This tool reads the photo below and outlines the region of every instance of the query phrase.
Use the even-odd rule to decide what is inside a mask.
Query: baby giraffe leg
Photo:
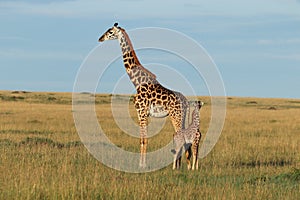
[[[182,149],[184,142],[184,137],[182,135],[178,134],[177,133],[174,137],[175,150],[173,151],[174,155],[173,166],[173,170],[176,169],[180,169],[180,163],[179,165],[178,161],[182,160],[180,159],[182,154]]]
[[[196,133],[196,138],[195,138],[192,146],[193,156],[192,170],[196,170],[194,169],[198,170],[198,154],[199,144],[201,137],[201,133],[199,130],[197,134]]]
[[[176,148],[174,156],[173,165],[173,170],[176,169],[180,169],[180,164],[179,166],[177,162],[178,160],[181,156],[182,152],[182,147],[180,148]]]
[[[198,158],[197,157],[197,153],[195,152],[195,148],[193,151],[193,159],[192,166],[192,170],[195,170],[195,168]],[[197,166],[197,168],[198,168],[198,167]]]

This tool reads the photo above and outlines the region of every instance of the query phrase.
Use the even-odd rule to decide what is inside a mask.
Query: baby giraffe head
[[[119,35],[121,31],[121,27],[118,27],[118,23],[115,23],[113,27],[108,29],[99,39],[99,40],[97,41],[102,42],[106,40],[113,40],[118,39]]]
[[[204,104],[204,102],[200,101],[197,101],[193,102],[193,106],[195,107],[195,109],[201,110],[200,109]]]

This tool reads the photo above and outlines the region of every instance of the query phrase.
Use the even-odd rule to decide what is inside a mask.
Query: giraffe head
[[[119,35],[121,31],[121,29],[122,28],[118,27],[118,23],[115,23],[113,27],[108,29],[99,39],[99,40],[97,41],[102,42],[106,40],[114,40],[119,38]]]
[[[195,101],[194,103],[193,101],[193,106],[197,109],[199,110],[204,104],[204,102],[200,101]]]

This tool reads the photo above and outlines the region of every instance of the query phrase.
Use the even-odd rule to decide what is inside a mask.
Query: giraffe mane
[[[128,35],[124,29],[120,27],[119,27],[126,39],[133,50],[132,53],[132,55],[137,62],[138,63],[136,63],[139,68],[150,76],[154,78],[155,79],[156,79],[156,75],[154,74],[144,67],[142,65],[139,61],[139,60],[135,52],[131,41]]]

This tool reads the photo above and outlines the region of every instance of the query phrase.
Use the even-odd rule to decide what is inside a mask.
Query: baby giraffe
[[[199,129],[200,121],[200,114],[199,116],[200,108],[205,104],[201,101],[194,101],[193,104],[195,108],[192,113],[192,122],[187,129],[182,129],[176,132],[175,136],[174,137],[175,150],[171,150],[174,154],[173,169],[177,168],[176,167],[176,160],[181,157],[182,152],[182,148],[184,145],[185,150],[188,150],[191,146],[192,150],[193,160],[192,166],[192,170],[196,169],[197,171],[198,169],[198,150],[199,144],[201,137],[201,133]],[[191,165],[188,161],[188,169],[190,169]]]

